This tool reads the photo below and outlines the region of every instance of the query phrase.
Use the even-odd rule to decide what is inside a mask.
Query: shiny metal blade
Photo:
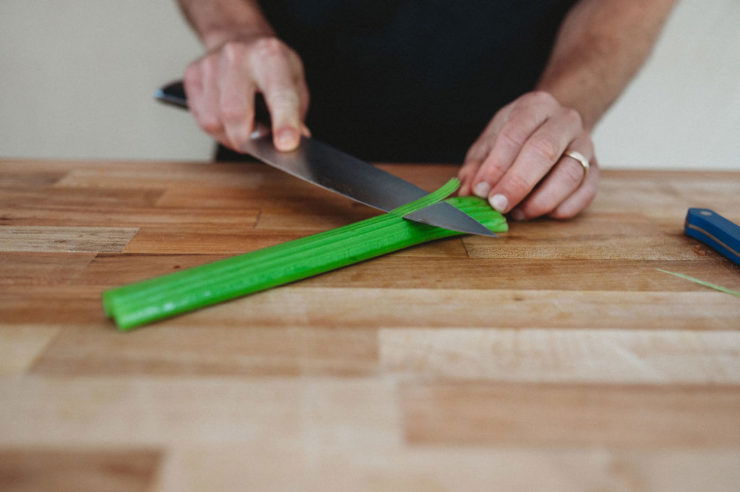
[[[266,163],[299,178],[367,205],[387,212],[404,204],[422,197],[428,193],[415,185],[314,139],[302,137],[301,144],[294,152],[280,152],[274,146],[270,135],[250,139],[241,150]],[[441,202],[408,215],[404,218],[460,232],[495,237],[495,234],[471,217],[448,204]]]

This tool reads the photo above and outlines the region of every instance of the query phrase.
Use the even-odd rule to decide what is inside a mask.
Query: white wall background
[[[0,157],[112,159],[165,159],[208,160],[212,145],[186,114],[154,103],[151,98],[154,88],[180,75],[187,63],[201,52],[198,43],[182,21],[172,0],[0,0]],[[608,113],[595,133],[598,154],[604,167],[721,168],[740,169],[740,0],[682,0],[669,22],[651,60],[617,104]]]

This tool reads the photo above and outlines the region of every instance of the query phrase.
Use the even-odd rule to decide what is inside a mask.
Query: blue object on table
[[[728,258],[736,264],[740,264],[740,226],[725,218],[710,209],[694,208],[690,208],[687,213],[685,222],[684,231],[685,235],[695,238]]]

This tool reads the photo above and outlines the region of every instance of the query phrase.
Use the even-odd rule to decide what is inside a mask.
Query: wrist
[[[583,92],[566,85],[565,87],[543,81],[537,85],[535,90],[545,92],[551,95],[562,106],[577,111],[581,118],[584,129],[590,132],[598,121],[600,114],[588,101],[578,95]]]
[[[265,37],[274,37],[276,33],[267,25],[262,25],[258,26],[236,26],[213,28],[203,33],[201,36],[202,41],[207,51],[211,51],[231,41],[248,41]]]

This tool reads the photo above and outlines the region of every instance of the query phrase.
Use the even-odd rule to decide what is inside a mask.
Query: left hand
[[[458,174],[462,183],[460,195],[474,194],[488,199],[493,207],[504,214],[510,212],[514,220],[524,220],[546,215],[559,219],[574,217],[589,205],[596,194],[599,172],[594,156],[593,142],[577,111],[563,106],[548,92],[534,91],[523,95],[497,112],[481,135],[468,151],[465,161]],[[576,159],[563,155],[567,151],[579,151],[590,163],[590,172],[586,172]]]

